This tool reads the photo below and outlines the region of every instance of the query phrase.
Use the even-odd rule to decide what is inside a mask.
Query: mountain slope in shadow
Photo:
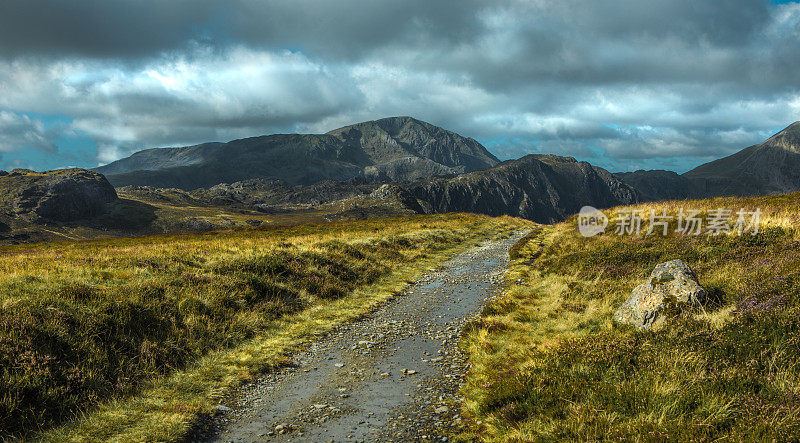
[[[129,157],[95,169],[106,176],[117,187],[129,185],[178,188],[188,190],[253,179],[266,179],[279,180],[292,185],[308,185],[327,180],[342,181],[357,177],[376,182],[414,180],[419,178],[461,173],[494,166],[500,161],[476,141],[410,117],[393,117],[344,127],[325,134],[280,134],[249,138],[223,143],[210,143],[181,148],[150,149],[138,152]]]

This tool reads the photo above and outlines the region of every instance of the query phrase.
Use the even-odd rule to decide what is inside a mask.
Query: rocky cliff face
[[[348,126],[321,135],[299,134],[281,134],[237,140],[227,143],[210,143],[191,147],[145,150],[95,170],[105,174],[115,186],[145,186],[186,189],[208,188],[221,183],[231,183],[255,179],[280,180],[290,185],[311,185],[325,180],[342,181],[358,177],[373,182],[404,181],[441,175],[461,173],[494,166],[500,162],[476,141],[409,117],[395,117]]]
[[[582,206],[588,205],[602,208],[636,202],[639,198],[637,192],[605,170],[571,158],[548,155],[544,156],[530,155],[517,160],[507,161],[494,168],[465,174],[453,177],[419,181],[404,186],[407,192],[435,212],[452,212],[457,211],[481,213],[491,215],[508,215],[517,216],[544,223],[550,223],[560,221],[579,211]]]
[[[103,213],[106,209],[106,205],[118,199],[116,191],[102,175],[95,172],[78,169],[59,170],[42,173],[19,169],[9,172],[0,171],[0,203],[6,215],[12,217],[18,217],[32,221],[49,221],[66,222],[88,218]]]
[[[500,162],[478,142],[411,117],[395,117],[357,124],[338,129],[327,133],[340,139],[347,144],[361,147],[375,166],[371,171],[378,180],[385,181],[410,180],[444,174],[455,174],[496,166]],[[415,169],[421,172],[415,175]]]

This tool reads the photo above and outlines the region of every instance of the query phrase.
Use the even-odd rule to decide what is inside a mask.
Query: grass
[[[578,234],[576,218],[535,231],[513,249],[506,293],[485,307],[480,319],[471,325],[463,343],[473,365],[463,389],[465,414],[470,424],[461,438],[493,441],[590,440],[759,440],[788,441],[800,439],[800,264],[797,222],[800,193],[783,196],[656,203],[625,208],[643,210],[667,208],[672,215],[681,207],[708,210],[719,207],[734,209],[760,207],[764,212],[761,229],[757,236],[618,236],[610,233],[587,239]],[[710,301],[698,311],[677,313],[661,329],[645,332],[611,322],[613,314],[634,287],[642,282],[657,263],[677,258],[685,260],[696,272],[701,283],[710,293]]]
[[[264,212],[251,208],[232,205],[214,205],[186,199],[182,193],[166,190],[150,193],[127,189],[118,189],[119,200],[107,204],[105,212],[90,218],[68,222],[46,221],[33,221],[0,212],[0,246],[53,241],[77,241],[150,235],[205,232],[211,230],[241,229],[256,226],[273,227],[407,216],[416,214],[396,202],[375,201],[366,195],[318,205],[284,205],[272,211]],[[11,183],[4,183],[0,175],[0,207],[12,205],[4,199],[2,193],[12,195],[21,182],[29,183],[42,175],[32,171],[21,178],[17,175]]]
[[[174,440],[184,435],[198,417],[207,413],[230,388],[286,361],[286,356],[310,339],[350,319],[363,315],[422,271],[482,239],[505,235],[527,223],[516,219],[462,215],[427,216],[187,235],[10,246],[0,250],[0,437],[71,441],[115,440],[119,441]]]

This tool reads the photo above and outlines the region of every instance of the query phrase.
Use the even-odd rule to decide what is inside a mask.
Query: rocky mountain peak
[[[790,125],[781,131],[771,137],[761,145],[765,146],[783,149],[795,153],[800,153],[800,120]]]

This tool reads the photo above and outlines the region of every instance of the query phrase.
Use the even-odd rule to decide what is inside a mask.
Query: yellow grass
[[[423,272],[482,240],[504,236],[531,223],[507,217],[495,218],[462,214],[452,214],[191,235],[164,236],[71,243],[67,242],[6,247],[0,250],[0,320],[9,319],[8,330],[0,328],[0,341],[33,331],[32,352],[45,358],[45,369],[33,366],[20,372],[30,386],[55,399],[60,399],[59,382],[49,379],[75,365],[79,378],[68,392],[89,393],[89,397],[62,397],[75,403],[72,412],[56,401],[59,416],[44,410],[37,439],[52,441],[170,441],[179,439],[231,389],[286,361],[288,356],[310,341],[349,320],[365,315]],[[103,374],[117,370],[103,354],[110,343],[127,353],[122,377],[134,377],[115,393]],[[39,402],[25,403],[25,397],[8,398],[0,407],[19,413],[3,423],[12,425],[23,419],[34,419]],[[42,349],[38,344],[55,334],[70,343],[67,348]],[[13,390],[24,380],[12,373],[0,381]],[[44,427],[79,411],[78,417],[56,427]],[[22,354],[0,355],[14,362],[27,361]],[[14,429],[4,429],[6,435],[34,437]],[[79,361],[69,361],[77,355],[89,356]],[[59,358],[48,361],[46,351]]]

